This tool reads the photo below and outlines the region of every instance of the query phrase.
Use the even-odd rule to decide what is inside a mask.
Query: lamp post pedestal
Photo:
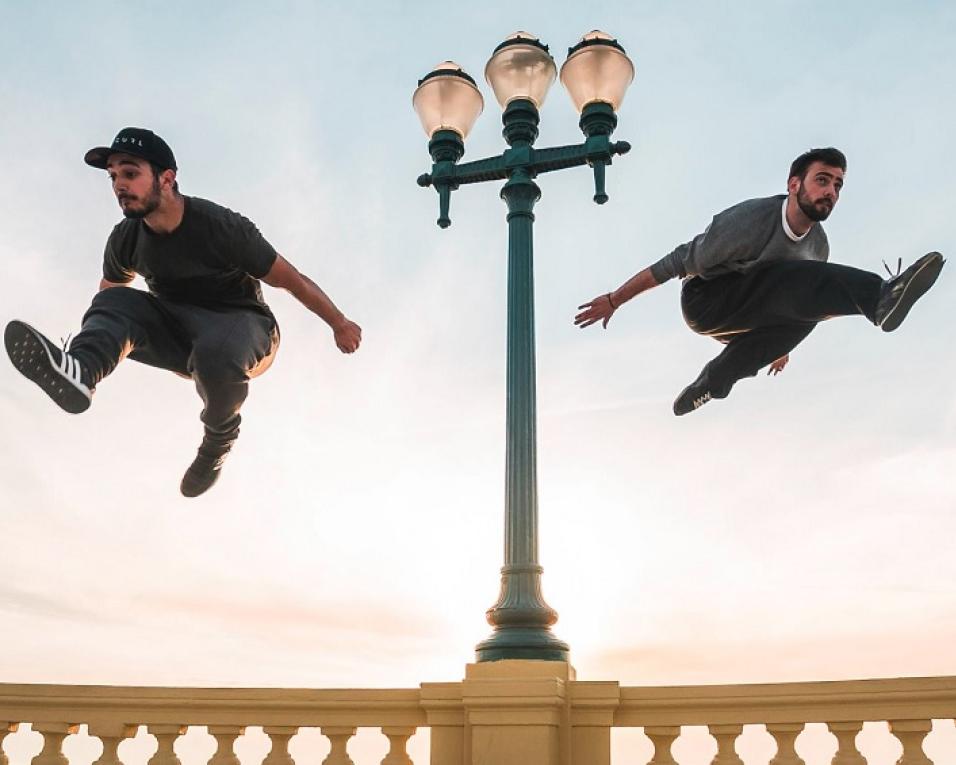
[[[561,765],[568,762],[572,746],[572,732],[568,712],[571,683],[576,679],[574,668],[563,661],[500,661],[493,663],[470,664],[466,668],[466,675],[461,687],[462,704],[465,714],[466,739],[469,743],[468,762],[501,765]],[[590,765],[609,765],[588,759],[580,759]]]

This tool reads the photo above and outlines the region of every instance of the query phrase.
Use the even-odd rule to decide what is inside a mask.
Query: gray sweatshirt
[[[734,272],[745,273],[760,265],[783,260],[808,260],[827,261],[829,253],[827,237],[820,224],[815,224],[803,237],[796,237],[787,225],[784,214],[786,194],[744,201],[716,215],[705,231],[649,267],[657,283],[662,283],[674,277],[698,276],[708,279]]]

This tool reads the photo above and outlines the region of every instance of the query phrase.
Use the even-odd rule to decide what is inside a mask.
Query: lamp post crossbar
[[[602,181],[604,166],[612,164],[613,156],[626,154],[632,147],[627,141],[610,142],[608,135],[590,136],[584,143],[541,149],[528,147],[510,148],[500,155],[458,165],[448,160],[436,162],[431,173],[421,175],[417,181],[422,187],[433,186],[441,193],[443,189],[456,190],[459,186],[509,178],[512,173],[521,168],[533,178],[540,174],[585,165],[595,167],[596,192],[603,192],[603,182],[596,182],[600,171]]]

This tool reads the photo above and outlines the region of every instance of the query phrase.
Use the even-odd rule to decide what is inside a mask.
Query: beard
[[[120,205],[124,216],[128,219],[142,219],[158,209],[161,199],[158,179],[154,179],[153,185],[148,196],[144,199],[139,207],[124,205],[125,200],[133,201],[138,198],[129,195],[125,195],[119,199]]]
[[[821,200],[815,204],[809,197],[801,184],[800,188],[797,195],[797,202],[802,212],[811,220],[817,222],[826,220],[832,211],[833,206]]]

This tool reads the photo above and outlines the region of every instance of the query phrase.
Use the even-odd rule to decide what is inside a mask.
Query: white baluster
[[[7,757],[3,750],[3,740],[9,733],[14,732],[18,729],[19,724],[15,722],[10,722],[6,723],[0,723],[0,765],[10,765]]]
[[[245,726],[208,726],[208,731],[215,739],[217,743],[217,750],[210,759],[208,765],[241,765],[239,760],[234,751],[234,743],[238,736],[244,734]]]
[[[31,727],[42,734],[44,742],[42,750],[32,761],[32,765],[69,765],[68,760],[62,751],[63,742],[66,736],[77,732],[79,726],[75,724],[63,723],[36,723]]]
[[[838,749],[831,761],[832,765],[867,765],[867,761],[859,751],[856,744],[856,738],[862,728],[862,722],[841,722],[827,724],[829,730],[838,740]]]
[[[347,745],[348,741],[356,732],[356,727],[321,727],[320,732],[330,740],[331,748],[329,755],[323,761],[322,765],[355,765],[347,753]]]
[[[114,723],[92,723],[88,725],[89,735],[99,738],[104,748],[101,755],[92,765],[122,765],[118,755],[118,746],[125,739],[134,736],[137,730],[137,726]]]
[[[388,753],[381,763],[381,765],[414,765],[406,750],[408,740],[416,731],[416,727],[383,727],[382,732],[389,740],[390,744],[390,748]]]
[[[924,752],[922,746],[923,740],[932,728],[931,720],[894,720],[889,722],[890,730],[903,746],[903,754],[896,765],[933,765],[933,763]]]
[[[671,747],[680,734],[681,730],[679,726],[661,726],[659,727],[645,727],[644,732],[654,745],[654,756],[647,765],[679,765],[672,757]]]
[[[157,751],[149,760],[147,765],[182,765],[174,750],[174,745],[177,738],[186,732],[186,726],[180,725],[157,724],[147,726],[147,731],[157,739],[158,745]]]
[[[261,765],[295,765],[294,760],[288,750],[290,740],[298,731],[298,727],[284,726],[269,726],[263,728],[264,733],[269,736],[273,746]]]
[[[806,765],[805,761],[796,754],[795,743],[796,739],[806,726],[802,723],[797,724],[767,724],[766,729],[773,737],[777,745],[777,753],[768,765]]]
[[[707,727],[711,735],[717,740],[718,750],[710,765],[745,765],[736,752],[734,745],[736,739],[742,732],[742,725],[711,725]]]

